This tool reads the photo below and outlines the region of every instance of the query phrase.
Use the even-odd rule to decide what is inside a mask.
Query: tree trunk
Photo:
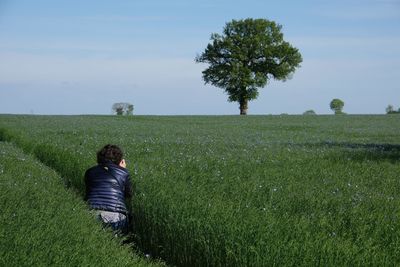
[[[247,115],[248,105],[248,100],[246,99],[242,99],[239,101],[240,107],[240,115]]]

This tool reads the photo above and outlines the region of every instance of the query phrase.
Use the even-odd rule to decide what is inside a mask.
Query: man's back
[[[129,219],[130,215],[125,201],[132,196],[132,188],[129,174],[126,168],[126,163],[122,151],[117,145],[107,144],[101,150],[97,152],[97,161],[98,165],[88,169],[85,173],[86,194],[85,199],[88,203],[91,209],[95,210],[97,217],[107,226],[111,226],[113,230],[114,230],[124,233],[128,232]]]
[[[132,193],[131,190],[131,184],[129,174],[126,169],[111,162],[108,162],[104,164],[99,164],[87,170],[85,174],[86,192],[85,198],[92,209],[122,213],[126,215],[128,214],[127,205],[126,207],[125,199],[131,197]]]

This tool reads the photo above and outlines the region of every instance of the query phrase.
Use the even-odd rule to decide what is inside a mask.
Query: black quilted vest
[[[125,202],[125,196],[131,192],[126,192],[128,183],[130,183],[128,170],[111,162],[104,164],[100,164],[89,169],[85,172],[86,194],[85,199],[92,209],[116,212],[127,214],[128,212]]]

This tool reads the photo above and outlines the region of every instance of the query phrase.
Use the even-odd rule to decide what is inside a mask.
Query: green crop
[[[109,116],[3,116],[0,122],[0,137],[16,143],[56,170],[63,176],[65,183],[84,195],[83,176],[84,170],[95,163],[95,152],[107,143],[119,144],[124,150],[135,187],[134,208],[136,243],[146,252],[179,266],[267,266],[276,265],[305,266],[316,265],[333,266],[396,265],[400,263],[400,221],[400,184],[398,179],[400,171],[400,122],[396,116],[173,116],[137,116],[126,118]]]
[[[120,240],[116,239],[109,230],[103,229],[99,223],[95,222],[93,215],[89,214],[86,205],[71,192],[66,190],[60,178],[56,172],[41,164],[8,143],[0,142],[0,199],[1,209],[0,218],[1,222],[0,235],[0,266],[157,266],[146,261],[133,254],[131,249],[126,246],[121,246]]]

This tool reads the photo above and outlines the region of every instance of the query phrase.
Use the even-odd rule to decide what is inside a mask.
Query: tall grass
[[[0,142],[0,204],[1,208],[0,217],[1,224],[0,231],[0,266],[157,266],[134,255],[129,247],[120,245],[120,240],[115,238],[110,231],[102,229],[101,225],[95,222],[93,215],[89,214],[86,205],[71,192],[66,190],[60,178],[56,172],[41,164],[9,143]]]
[[[136,242],[146,251],[179,266],[251,266],[294,265],[298,266],[321,265],[333,266],[340,265],[397,265],[400,261],[399,233],[400,189],[398,181],[400,153],[400,122],[396,116],[266,116],[165,117],[145,116],[126,118],[106,116],[3,116],[0,125],[4,136],[31,151],[59,171],[68,183],[83,193],[82,175],[85,169],[94,163],[96,151],[106,143],[116,143],[124,148],[135,185],[134,200]]]

